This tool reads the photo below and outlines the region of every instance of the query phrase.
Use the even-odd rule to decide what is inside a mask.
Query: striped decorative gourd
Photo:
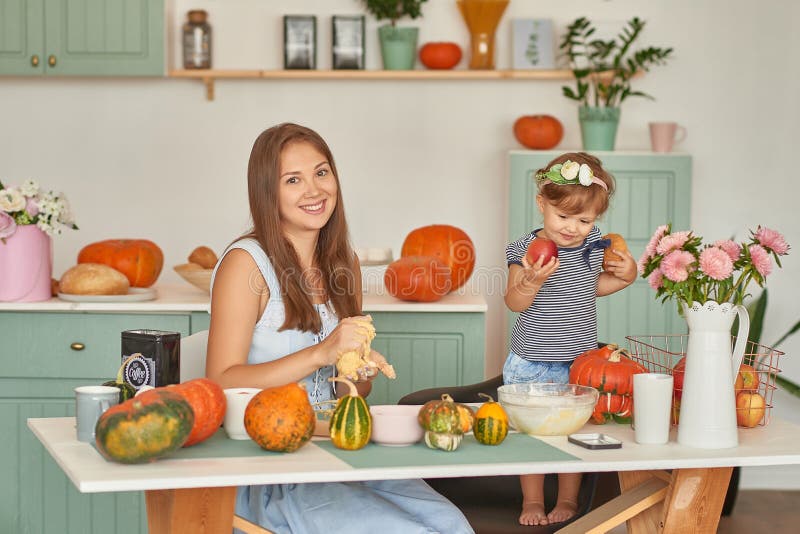
[[[491,396],[481,393],[479,395],[488,399],[476,412],[473,433],[478,442],[485,445],[498,445],[504,440],[508,432],[508,419],[506,414],[501,405],[495,401]]]
[[[332,443],[338,448],[348,450],[356,450],[364,447],[370,439],[372,426],[372,420],[368,405],[363,397],[359,396],[355,385],[347,379],[339,377],[333,377],[328,380],[346,383],[350,390],[348,394],[339,399],[330,420],[330,435]]]

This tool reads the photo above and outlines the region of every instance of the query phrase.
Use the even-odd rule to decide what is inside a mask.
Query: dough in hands
[[[392,366],[387,363],[380,364],[367,358],[371,351],[370,345],[376,334],[375,329],[370,317],[367,315],[368,319],[363,319],[357,320],[360,327],[367,329],[367,336],[362,346],[357,349],[343,352],[339,354],[336,365],[338,375],[355,381],[365,379],[375,375],[379,371],[383,372],[388,378],[392,379],[396,378],[396,374]]]
[[[70,268],[63,274],[59,283],[59,291],[66,294],[95,295],[127,295],[130,285],[128,279],[124,274],[104,264],[90,263],[81,263]]]

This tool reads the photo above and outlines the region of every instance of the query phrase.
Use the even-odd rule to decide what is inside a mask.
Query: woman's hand
[[[637,274],[637,268],[636,261],[629,251],[621,251],[614,249],[611,251],[621,258],[621,260],[610,260],[606,262],[606,268],[605,270],[626,283],[626,285],[629,285],[635,281]]]
[[[318,362],[320,367],[336,364],[339,354],[349,351],[358,351],[367,343],[370,338],[371,332],[367,325],[371,320],[367,317],[363,316],[356,316],[346,318],[340,321],[334,330],[320,343],[319,358]]]

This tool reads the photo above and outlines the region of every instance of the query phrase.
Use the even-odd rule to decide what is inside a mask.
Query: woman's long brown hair
[[[327,159],[337,184],[336,205],[329,220],[320,231],[316,247],[314,262],[321,277],[324,292],[340,319],[360,314],[357,304],[354,267],[355,255],[350,246],[339,179],[332,153],[326,142],[313,130],[296,124],[285,123],[269,128],[260,134],[252,148],[248,168],[248,193],[253,229],[244,236],[256,239],[268,256],[277,275],[286,312],[285,322],[279,330],[292,329],[316,332],[321,330],[321,320],[313,304],[313,290],[309,273],[304,273],[294,248],[283,232],[279,208],[280,155],[286,146],[296,142],[308,142]]]

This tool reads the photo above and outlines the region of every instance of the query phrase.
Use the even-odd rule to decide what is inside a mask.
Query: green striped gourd
[[[339,399],[330,420],[330,435],[332,443],[338,448],[346,450],[356,450],[364,447],[370,439],[372,426],[372,420],[369,408],[364,398],[360,396],[354,384],[350,381],[341,377],[331,377],[330,381],[342,382],[348,385],[350,392]]]
[[[478,442],[485,445],[498,445],[506,438],[508,431],[508,417],[501,405],[495,401],[491,396],[481,393],[479,395],[488,399],[476,412],[473,433]]]

